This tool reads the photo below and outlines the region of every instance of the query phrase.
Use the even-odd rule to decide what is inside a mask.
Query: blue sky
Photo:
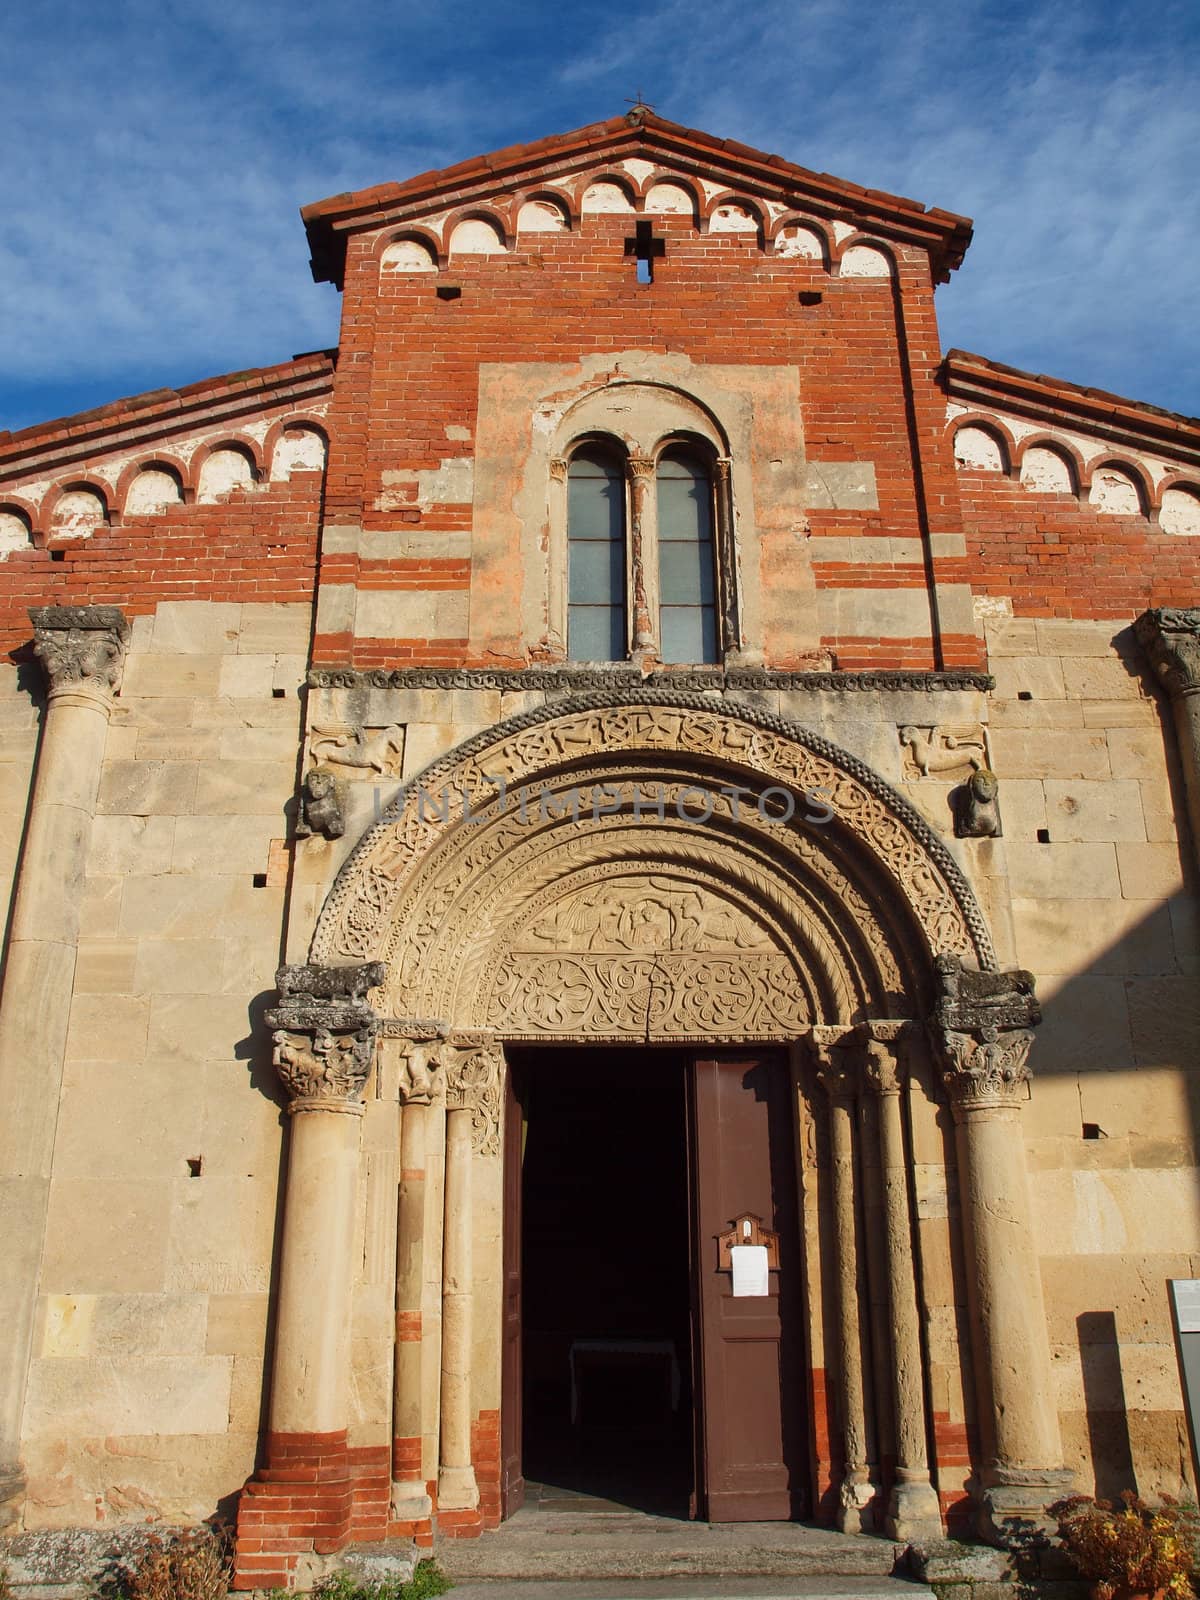
[[[617,114],[638,86],[663,115],[839,176],[974,216],[977,236],[962,269],[938,295],[943,344],[1197,415],[1200,411],[1200,236],[1195,190],[1200,163],[1200,4],[1195,0],[1065,0],[1052,6],[977,0],[606,0],[345,1],[338,7],[301,0],[116,0],[112,5],[35,0],[6,19],[6,129],[0,177],[0,428],[17,428],[153,387],[172,386],[337,342],[338,294],[310,281],[299,205]]]

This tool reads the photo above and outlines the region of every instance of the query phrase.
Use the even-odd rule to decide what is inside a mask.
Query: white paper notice
[[[732,1266],[732,1292],[734,1297],[768,1296],[769,1292],[768,1253],[766,1246],[734,1245],[730,1251]]]
[[[1200,1332],[1200,1280],[1169,1280],[1175,1299],[1179,1330],[1182,1334]]]

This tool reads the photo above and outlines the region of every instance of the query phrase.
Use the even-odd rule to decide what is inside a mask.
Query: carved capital
[[[630,455],[627,459],[627,470],[631,483],[645,483],[653,480],[656,468],[654,457],[638,455]]]
[[[818,1080],[833,1102],[848,1102],[852,1100],[861,1081],[860,1062],[860,1041],[853,1029],[833,1026],[815,1026],[807,1038],[807,1045],[815,1066]]]
[[[729,458],[716,458],[712,464],[713,481],[719,486],[726,486],[730,479],[732,463]]]
[[[550,477],[555,481],[566,482],[568,474],[568,461],[564,458],[551,458],[548,463]]]
[[[969,1034],[946,1030],[935,1031],[934,1039],[945,1064],[943,1076],[956,1115],[966,1109],[992,1108],[1019,1104],[1030,1075],[1027,1062],[1034,1035],[1029,1030],[1001,1031],[987,1029],[979,1039]]]
[[[51,606],[30,609],[34,630],[34,648],[47,674],[51,696],[67,690],[86,690],[108,698],[119,689],[130,631],[123,613],[115,606]]]
[[[1200,689],[1200,608],[1157,608],[1145,611],[1134,623],[1135,637],[1146,655],[1153,671],[1171,695],[1195,693]]]
[[[503,1053],[501,1047],[485,1035],[459,1035],[454,1038],[447,1053],[446,1088],[446,1110],[468,1110],[472,1115],[472,1146],[478,1154],[497,1155],[500,1147],[499,1130],[503,1075]]]
[[[901,1021],[868,1022],[862,1027],[863,1074],[866,1085],[880,1095],[895,1095],[902,1091],[906,1076],[904,1049],[908,1023]]]
[[[399,1098],[404,1105],[430,1105],[444,1083],[444,1065],[445,1043],[441,1038],[427,1039],[407,1039],[401,1045],[402,1062],[399,1086]]]
[[[934,964],[940,993],[929,1023],[930,1037],[943,1065],[943,1076],[956,1116],[966,1109],[1012,1105],[1018,1103],[1029,1077],[1028,1054],[1041,1014],[1034,991],[1034,976],[1027,971],[984,972],[965,967],[959,957],[943,955]]]
[[[287,965],[277,971],[278,1004],[266,1013],[266,1021],[273,1031],[273,1063],[290,1097],[290,1111],[360,1109],[365,1084],[371,1068],[378,1026],[376,1013],[364,995],[384,981],[385,965],[375,962],[351,967]]]

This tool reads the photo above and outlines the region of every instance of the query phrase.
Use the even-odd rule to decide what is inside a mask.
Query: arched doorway
[[[510,1505],[519,1494],[521,1434],[514,1426],[522,1348],[518,1212],[522,1146],[505,1053],[529,1082],[552,1057],[585,1095],[594,1086],[599,1051],[636,1078],[671,1056],[680,1073],[691,1240],[691,1369],[700,1441],[691,1504],[709,1517],[783,1515],[822,1498],[821,1474],[832,1475],[842,1525],[862,1525],[885,1457],[892,1477],[898,1452],[891,1413],[892,1332],[877,1327],[876,1377],[865,1374],[854,1257],[862,1162],[836,1194],[827,1130],[818,1202],[832,1217],[836,1246],[803,1240],[795,1185],[803,1130],[836,1119],[842,1058],[894,1045],[906,1022],[927,1009],[935,952],[991,965],[989,937],[971,893],[943,845],[908,805],[860,761],[779,718],[698,695],[650,691],[581,697],[527,714],[473,739],[415,779],[354,851],[327,902],[313,946],[322,961],[383,960],[383,1054],[403,1098],[415,1075],[447,1163],[442,1217],[454,1262],[453,1317],[444,1322],[440,1426],[442,1507],[477,1496],[469,1437],[483,1411],[500,1412],[500,1473]],[[796,1283],[771,1278],[775,1325],[759,1354],[766,1368],[787,1370],[767,1433],[801,1442],[773,1464],[763,1496],[742,1492],[764,1444],[726,1424],[762,1406],[762,1374],[732,1370],[751,1342],[734,1323],[729,1265],[716,1266],[717,1232],[754,1207],[737,1200],[737,1181],[718,1181],[740,1139],[744,1168],[775,1164],[761,1225],[778,1235]],[[668,1382],[681,1386],[685,1341],[638,1326],[597,1330],[581,1324],[560,1329],[559,1388],[581,1407],[579,1362],[607,1339],[615,1359],[638,1345],[671,1345]],[[819,1317],[836,1324],[829,1361],[840,1388],[827,1413],[840,1437],[820,1458],[811,1384],[792,1384],[797,1365],[812,1365]],[[925,1433],[912,1285],[906,1361],[918,1374],[909,1434]],[[428,1085],[441,1065],[450,1109],[443,1134]],[[453,1056],[473,1051],[474,1088],[458,1086]],[[930,1494],[923,1442],[905,1480]],[[777,1108],[754,1129],[736,1107],[771,1101]],[[500,1122],[505,1089],[509,1092],[507,1176]],[[470,1119],[472,1155],[448,1130]],[[777,1314],[793,1289],[790,1332]],[[911,1242],[894,1241],[911,1275]],[[469,1289],[462,1290],[459,1260],[471,1260]],[[508,1258],[497,1260],[508,1216]]]

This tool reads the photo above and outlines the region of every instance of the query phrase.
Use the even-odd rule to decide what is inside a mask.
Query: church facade
[[[0,437],[0,625],[4,633],[3,863],[12,887],[0,1019],[0,1295],[12,1336],[0,1352],[0,1497],[8,1531],[236,1517],[240,1588],[306,1585],[322,1559],[357,1541],[486,1536],[537,1482],[571,1483],[713,1521],[805,1518],[907,1540],[975,1533],[998,1540],[1070,1488],[1194,1494],[1166,1289],[1200,1258],[1196,868],[1200,818],[1200,422],[940,347],[933,298],[970,244],[970,223],[634,110],[629,116],[306,208],[313,272],[343,293],[339,347]]]

